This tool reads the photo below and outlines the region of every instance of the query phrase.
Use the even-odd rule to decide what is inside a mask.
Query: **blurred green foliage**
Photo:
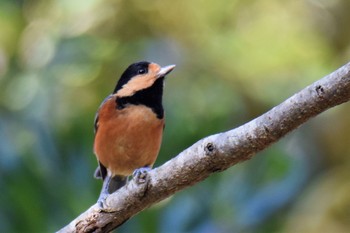
[[[263,113],[300,89],[325,75],[349,60],[350,54],[350,2],[345,0],[248,1],[238,0],[205,1],[201,0],[186,1],[96,0],[75,1],[63,0],[0,0],[0,232],[52,232],[61,228],[96,201],[102,184],[91,176],[97,164],[92,151],[94,114],[101,101],[112,91],[119,76],[130,63],[140,60],[149,60],[164,65],[177,63],[175,71],[168,77],[164,98],[167,122],[162,148],[156,166],[160,165],[202,137],[238,126]],[[347,232],[350,228],[349,195],[350,137],[349,105],[345,105],[321,115],[250,161],[236,166],[176,195],[141,213],[120,227],[118,232],[191,232],[195,233],[254,232]]]

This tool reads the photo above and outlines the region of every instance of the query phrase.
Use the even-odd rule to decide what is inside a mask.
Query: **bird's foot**
[[[108,195],[107,194],[105,195],[101,194],[99,198],[98,199],[97,203],[99,208],[101,209],[105,209],[107,205],[106,204],[106,199]]]
[[[133,177],[135,178],[137,183],[140,184],[144,183],[146,182],[148,173],[151,169],[150,167],[144,167],[136,169],[133,173]]]
[[[98,202],[97,200],[97,205],[99,209],[99,211],[104,212],[111,212],[115,211],[114,209],[107,204],[106,200],[107,196],[103,196],[105,197],[99,197]]]

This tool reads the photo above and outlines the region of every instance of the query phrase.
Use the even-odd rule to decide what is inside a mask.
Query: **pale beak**
[[[163,77],[169,73],[174,69],[176,65],[167,65],[169,66],[162,67],[157,74],[158,77]]]

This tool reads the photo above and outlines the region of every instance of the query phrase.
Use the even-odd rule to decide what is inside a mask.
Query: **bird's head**
[[[113,93],[117,95],[117,97],[129,97],[134,95],[135,93],[148,88],[152,86],[157,80],[163,78],[175,68],[175,65],[170,65],[162,67],[155,63],[145,61],[133,63],[126,69],[119,80],[115,89]]]

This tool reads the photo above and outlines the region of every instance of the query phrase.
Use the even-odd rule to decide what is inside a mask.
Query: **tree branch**
[[[249,159],[258,152],[266,148],[311,118],[332,107],[348,101],[350,97],[350,62],[334,72],[302,90],[261,116],[235,129],[207,137],[197,142],[163,165],[150,171],[144,183],[138,185],[134,179],[125,186],[108,197],[106,201],[108,208],[103,210],[94,205],[58,232],[62,233],[75,232],[108,232],[117,227],[139,212],[183,189],[205,179],[211,174],[218,171],[222,171],[238,163]]]

